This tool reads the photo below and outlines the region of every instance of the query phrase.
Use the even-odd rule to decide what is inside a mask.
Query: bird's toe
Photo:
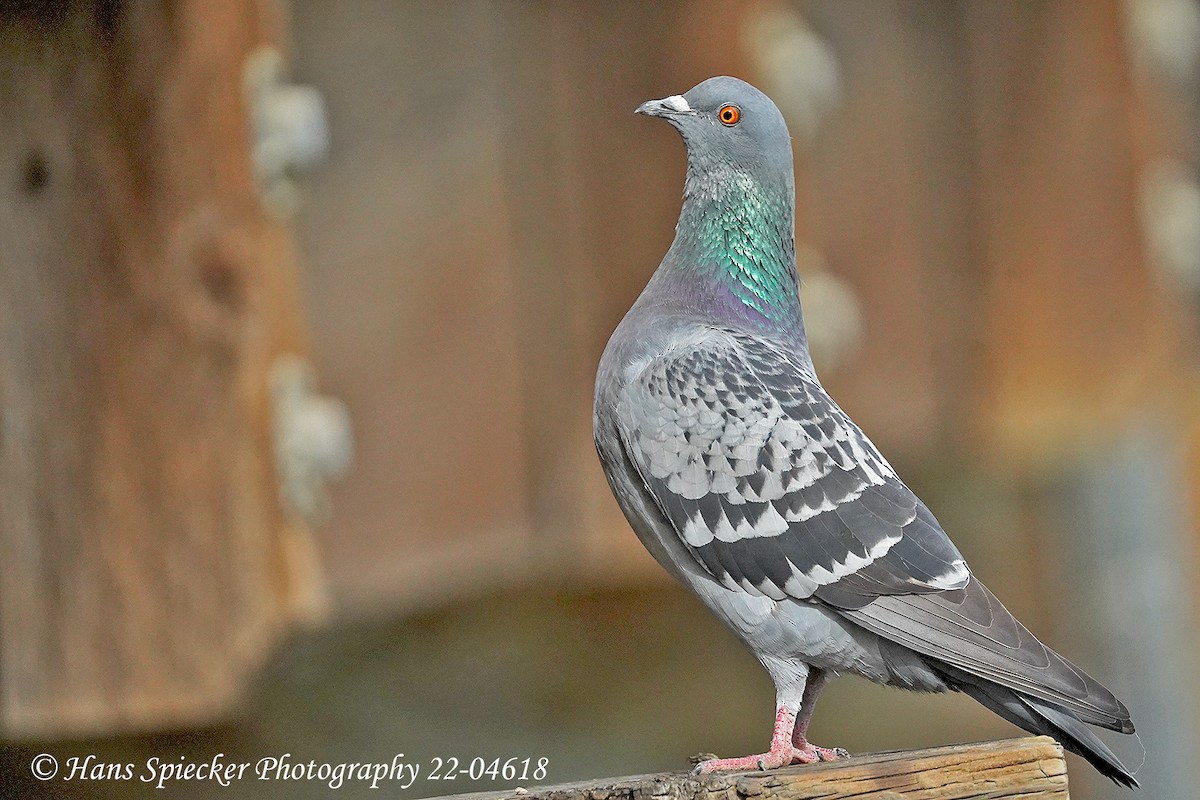
[[[843,748],[826,748],[806,743],[803,747],[797,747],[793,748],[791,764],[808,764],[838,760],[849,757],[848,751]]]
[[[782,750],[771,750],[765,753],[733,758],[713,758],[701,762],[693,769],[693,774],[704,774],[716,772],[751,771],[764,771],[778,768],[792,763],[792,754]]]

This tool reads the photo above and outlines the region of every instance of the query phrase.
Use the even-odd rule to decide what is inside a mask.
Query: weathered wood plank
[[[0,665],[0,733],[13,738],[89,735],[205,722],[227,712],[287,622],[320,592],[316,577],[297,566],[305,543],[278,503],[270,436],[269,373],[277,355],[308,351],[288,231],[258,202],[242,86],[242,67],[257,45],[277,38],[282,12],[274,1],[169,2],[11,4],[0,10],[0,482]]]
[[[836,800],[843,797],[858,800],[990,800],[1047,798],[1068,799],[1067,773],[1061,745],[1048,737],[1032,737],[981,743],[955,745],[911,751],[896,751],[856,756],[846,761],[788,768],[769,772],[694,776],[688,773],[663,773],[505,791],[456,795],[453,800],[742,800]]]

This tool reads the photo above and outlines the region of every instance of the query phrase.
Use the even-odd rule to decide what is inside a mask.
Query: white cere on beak
[[[661,102],[666,106],[676,112],[691,112],[690,106],[686,99],[680,95],[675,95],[664,98]]]

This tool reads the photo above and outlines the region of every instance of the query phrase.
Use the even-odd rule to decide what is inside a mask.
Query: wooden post
[[[289,236],[260,203],[252,166],[241,70],[254,47],[279,37],[282,17],[271,0],[180,0],[172,2],[14,3],[0,11],[0,570],[0,732],[9,737],[90,735],[193,723],[225,714],[288,620],[308,604],[320,585],[305,565],[302,527],[281,511],[271,457],[270,366],[283,353],[306,351]]]
[[[1068,799],[1066,767],[1061,746],[1047,736],[865,755],[838,762],[786,768],[768,772],[696,776],[686,773],[665,773],[524,789],[453,796],[453,800],[748,800],[840,800],[988,800],[1052,798]]]

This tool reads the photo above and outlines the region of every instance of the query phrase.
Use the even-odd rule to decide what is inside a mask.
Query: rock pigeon
[[[922,692],[961,691],[1031,733],[1050,735],[1119,784],[1135,788],[1137,780],[1088,725],[1129,733],[1135,731],[1127,709],[1107,688],[1036,639],[975,576],[928,508],[906,486],[871,441],[828,395],[813,370],[798,296],[794,236],[794,181],[790,137],[783,117],[768,97],[740,79],[716,76],[682,94],[645,102],[636,113],[663,118],[680,132],[687,148],[687,175],[674,241],[646,287],[612,335],[599,364],[594,401],[594,440],[612,491],[634,531],[657,561],[689,588],[748,646],[775,682],[777,713],[770,747],[764,754],[703,761],[697,772],[762,769],[845,757],[845,750],[817,747],[808,741],[808,727],[818,695],[830,679],[847,671],[879,683]]]

